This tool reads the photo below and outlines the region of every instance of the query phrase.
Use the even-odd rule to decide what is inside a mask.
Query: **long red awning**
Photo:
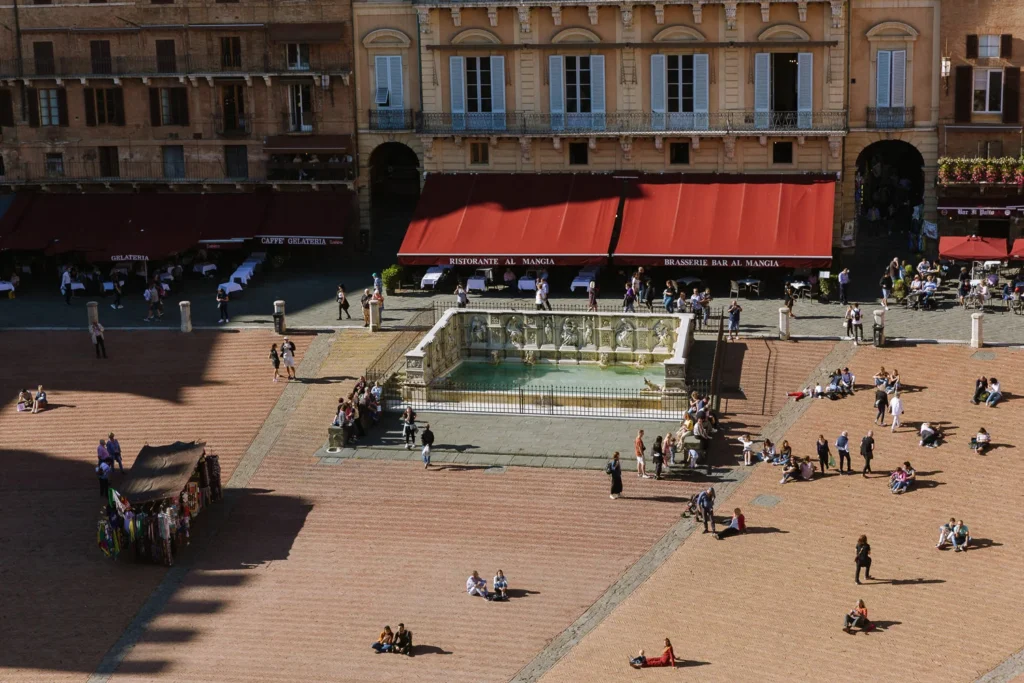
[[[577,174],[446,174],[429,176],[399,252],[399,262],[408,265],[587,265],[605,264],[621,193],[621,181],[607,175]]]
[[[1012,248],[1009,255],[1009,258],[1017,260],[1024,260],[1024,239],[1016,239],[1013,244]]]
[[[686,175],[641,176],[635,182],[635,191],[627,193],[619,239],[612,255],[615,262],[624,264],[702,267],[800,267],[826,265],[831,263],[835,181],[818,178],[804,179],[759,177],[756,182],[742,176],[732,179],[715,179],[709,182],[689,182]]]
[[[942,236],[939,241],[939,247],[940,257],[946,259],[967,261],[978,260],[1005,260],[1008,255],[1006,238],[979,237],[975,236]]]

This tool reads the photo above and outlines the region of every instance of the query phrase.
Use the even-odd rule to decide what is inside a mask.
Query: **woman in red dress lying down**
[[[665,638],[665,647],[661,656],[656,658],[648,658],[644,656],[644,651],[641,649],[638,656],[630,660],[630,665],[634,668],[657,667],[675,666],[676,662],[672,645],[669,638]]]

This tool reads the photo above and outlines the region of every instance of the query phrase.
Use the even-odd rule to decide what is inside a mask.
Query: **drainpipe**
[[[419,110],[422,114],[423,108],[422,60],[422,32],[420,24],[420,15],[417,11],[417,28],[416,32],[417,36],[417,55],[418,77]]]

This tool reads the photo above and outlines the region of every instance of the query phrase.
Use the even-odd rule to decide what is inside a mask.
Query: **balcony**
[[[340,60],[315,58],[299,64],[289,63],[284,55],[274,56],[266,54],[251,59],[240,55],[177,55],[173,57],[135,56],[100,58],[80,57],[59,57],[51,60],[17,59],[0,60],[0,79],[28,78],[33,79],[78,78],[100,78],[152,76],[278,75],[299,73],[347,75],[350,71],[349,63]]]
[[[225,162],[169,161],[119,161],[113,164],[96,161],[61,161],[51,160],[47,163],[26,163],[8,166],[0,177],[0,186],[83,184],[124,185],[149,185],[188,184],[192,185],[233,184],[296,184],[347,183],[355,179],[354,162],[345,159],[332,157],[321,162],[304,165],[276,159],[249,162],[244,166],[233,167]]]
[[[252,131],[252,122],[250,118],[244,115],[226,116],[219,114],[214,114],[213,119],[215,133],[219,138],[234,139],[241,139],[251,137]]]
[[[317,124],[314,112],[310,111],[283,111],[280,118],[281,124],[281,130],[287,133],[304,133],[308,134],[315,133],[317,128]]]
[[[873,129],[896,129],[909,128],[914,126],[914,107],[867,107],[867,127]]]
[[[373,109],[369,109],[369,130],[412,130],[415,126],[415,111],[408,109],[403,110]]]
[[[560,113],[522,112],[457,114],[420,112],[416,114],[416,132],[425,135],[585,136],[650,135],[772,135],[843,134],[846,129],[846,111],[798,112],[774,112],[728,111],[702,114],[686,113],[619,112],[611,113]]]

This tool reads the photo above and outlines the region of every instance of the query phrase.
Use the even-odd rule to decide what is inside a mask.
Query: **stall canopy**
[[[803,267],[825,265],[831,263],[835,178],[830,176],[766,177],[742,176],[727,179],[717,176],[705,180],[683,175],[641,176],[634,181],[636,192],[628,192],[624,203],[621,231],[612,255],[616,263],[641,265],[749,267]]]
[[[205,442],[176,442],[170,445],[158,446],[143,446],[119,491],[133,505],[170,498],[177,498],[185,487],[195,470],[199,459],[205,453]]]
[[[1009,258],[1017,260],[1024,260],[1024,239],[1016,239],[1013,244],[1012,248],[1009,255]]]
[[[575,174],[445,174],[429,176],[399,252],[399,262],[408,265],[470,265],[493,266],[516,265],[585,265],[605,263],[621,194],[622,181],[607,175]]]
[[[940,258],[962,261],[1006,260],[1008,255],[1006,238],[999,238],[972,236],[942,236],[939,241]]]
[[[336,191],[324,191],[313,193],[284,193],[276,194],[267,209],[265,221],[253,235],[263,245],[335,246],[343,244],[344,236],[357,221],[355,195],[347,189]]]

